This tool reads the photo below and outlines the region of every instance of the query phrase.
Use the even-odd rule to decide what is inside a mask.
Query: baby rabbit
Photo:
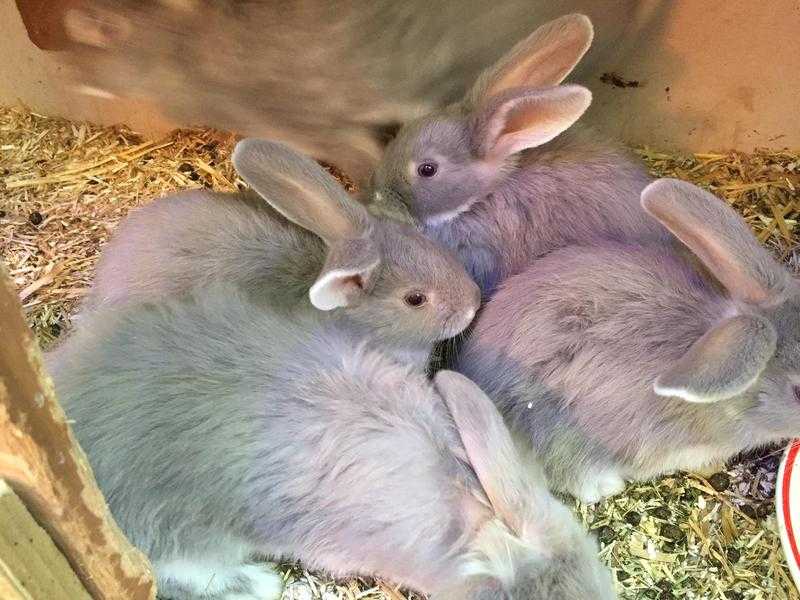
[[[581,600],[614,598],[611,578],[596,557],[596,548],[568,510],[548,493],[541,471],[522,461],[499,414],[491,402],[470,380],[451,372],[439,372],[432,385],[423,373],[398,363],[372,340],[319,313],[304,313],[289,319],[253,304],[240,290],[212,287],[179,300],[101,309],[47,359],[56,389],[120,527],[154,562],[160,595],[177,600],[267,600],[280,597],[282,580],[270,566],[248,563],[251,553],[298,560],[336,575],[375,574],[448,600],[497,598]]]
[[[524,269],[534,259],[569,243],[584,243],[595,237],[625,239],[665,235],[639,208],[639,193],[651,180],[642,164],[626,152],[579,129],[564,133],[584,112],[592,101],[590,91],[577,85],[558,85],[573,69],[590,46],[593,34],[591,22],[584,15],[574,14],[555,19],[536,30],[483,75],[461,102],[405,125],[390,144],[372,180],[370,199],[378,206],[402,203],[426,234],[456,252],[487,298],[503,279]]]
[[[253,193],[229,194],[194,191],[160,199],[132,213],[120,226],[104,250],[84,309],[91,311],[107,305],[164,299],[194,288],[204,288],[219,280],[238,285],[265,307],[286,312],[305,310],[319,309],[326,311],[341,309],[356,326],[380,330],[382,338],[426,359],[434,342],[456,335],[471,321],[479,304],[479,290],[453,255],[407,225],[373,217],[344,191],[343,187],[318,164],[279,143],[250,139],[238,143],[232,158],[240,176],[253,187]]]
[[[524,272],[507,280],[485,307],[459,359],[458,369],[476,381],[497,403],[515,432],[530,442],[544,461],[551,485],[591,503],[623,489],[623,479],[641,480],[679,469],[690,470],[728,459],[739,452],[800,434],[800,285],[757,241],[746,224],[726,203],[690,184],[664,178],[649,185],[642,193],[641,206],[685,245],[679,248],[665,243],[608,242],[594,247],[569,246],[543,257]]]

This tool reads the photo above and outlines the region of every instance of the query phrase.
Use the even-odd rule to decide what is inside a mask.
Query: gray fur
[[[526,597],[571,600],[614,598],[610,577],[596,557],[596,548],[567,509],[548,494],[538,469],[525,470],[519,456],[493,455],[494,442],[509,435],[491,401],[473,384],[453,372],[437,376],[434,388],[422,372],[402,365],[346,324],[316,311],[289,318],[269,312],[236,289],[212,287],[179,300],[100,309],[59,348],[46,357],[56,390],[118,523],[133,542],[146,552],[156,567],[161,595],[182,600],[261,599],[244,563],[252,553],[301,560],[310,567],[326,569],[335,575],[376,574],[442,598]],[[520,526],[511,529],[493,508],[481,486],[491,478],[493,487],[523,486]],[[476,423],[493,423],[489,431],[471,431],[463,423],[456,428],[437,389],[475,415]],[[460,439],[478,439],[487,470],[478,481]],[[488,579],[499,592],[488,597],[482,585],[471,595],[456,592]],[[194,573],[198,570],[216,578],[207,581]]]
[[[552,486],[592,501],[619,488],[599,480],[644,479],[678,469],[693,469],[730,458],[741,451],[800,435],[800,286],[781,265],[761,251],[746,254],[742,249],[759,246],[747,225],[728,205],[688,183],[660,180],[645,190],[643,203],[681,238],[687,225],[695,232],[690,246],[702,263],[675,242],[603,242],[591,247],[571,246],[552,252],[506,282],[484,308],[458,360],[458,370],[475,380],[496,402],[517,435],[531,444],[544,462]],[[750,302],[753,272],[772,285],[763,303]],[[715,276],[721,264],[726,270],[726,280],[743,285],[723,287]],[[703,224],[693,217],[700,206],[706,216]]]
[[[617,17],[623,11],[607,11],[586,0],[552,3],[541,0],[466,0],[432,3],[425,0],[305,0],[298,2],[215,0],[85,0],[67,19],[67,30],[78,43],[65,54],[81,84],[123,96],[143,97],[152,101],[183,125],[207,125],[248,135],[281,140],[306,153],[340,167],[362,182],[379,160],[387,129],[462,97],[479,73],[540,23],[565,12],[586,8],[603,20],[604,37],[610,47],[629,25]],[[623,0],[630,14],[640,10],[641,0]]]
[[[667,235],[640,209],[639,194],[651,179],[642,163],[620,147],[599,139],[587,130],[572,128],[548,143],[542,142],[570,126],[586,108],[576,86],[557,86],[579,60],[592,39],[591,23],[581,15],[569,15],[539,28],[478,80],[472,91],[460,102],[405,125],[389,146],[373,178],[368,198],[376,205],[403,203],[429,236],[456,252],[487,298],[501,281],[527,267],[534,259],[554,249],[599,238],[621,240]],[[531,121],[526,149],[503,156],[487,150],[522,116]],[[554,124],[539,107],[544,99],[549,110],[563,108],[558,127],[540,140],[539,136]],[[427,179],[416,172],[419,163],[435,161],[440,171]],[[551,62],[565,67],[553,70]]]
[[[457,334],[470,322],[479,303],[479,290],[453,255],[408,225],[370,215],[319,165],[278,143],[246,139],[237,146],[234,159],[244,178],[253,183],[258,193],[222,194],[203,191],[183,193],[157,200],[131,213],[120,225],[102,254],[91,291],[83,307],[89,312],[100,307],[160,300],[222,281],[235,284],[265,307],[287,313],[312,310],[308,302],[309,288],[338,271],[354,277],[343,277],[337,288],[344,298],[335,312],[344,312],[355,327],[379,333],[386,342],[426,358],[434,342]],[[428,301],[420,307],[407,306],[404,297],[414,290],[424,293]],[[316,236],[283,216],[316,230]]]
[[[712,402],[732,398],[746,391],[760,375],[776,351],[777,334],[768,319],[755,315],[746,314],[728,318],[708,331],[695,342],[682,357],[656,379],[654,389],[657,394],[668,397],[677,396],[689,401],[700,402]]]

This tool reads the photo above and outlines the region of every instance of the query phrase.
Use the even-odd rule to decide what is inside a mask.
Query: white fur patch
[[[465,577],[482,576],[491,576],[497,578],[506,586],[511,586],[516,576],[516,564],[515,555],[526,550],[524,543],[516,536],[498,519],[492,519],[482,527],[473,544],[474,553],[462,564],[461,571]]]
[[[468,326],[472,321],[474,318],[476,314],[476,310],[474,309],[470,309],[465,313],[464,318],[464,327]]]
[[[744,392],[757,382],[760,372],[756,377],[733,389],[728,389],[724,395],[698,395],[685,388],[677,388],[662,385],[657,378],[653,385],[653,389],[656,394],[663,397],[676,397],[688,402],[707,404],[716,402],[732,398]]]
[[[174,559],[154,564],[159,579],[171,581],[189,589],[194,593],[200,595],[209,595],[224,594],[224,600],[276,600],[280,598],[283,590],[283,580],[270,564],[227,566],[184,559]],[[243,580],[247,580],[254,592],[245,594],[236,592],[224,593],[235,585]]]
[[[311,287],[309,291],[309,297],[313,306],[320,310],[327,311],[348,305],[348,300],[345,288],[340,284],[342,280],[360,275],[362,271],[334,269],[327,273],[318,279]]]
[[[232,570],[228,567],[216,564],[206,564],[201,562],[184,559],[174,559],[169,561],[156,563],[154,566],[159,578],[172,581],[190,589],[209,593],[218,593],[228,588],[232,583]]]
[[[280,575],[273,570],[271,566],[267,565],[244,565],[239,570],[239,574],[248,577],[251,583],[254,597],[260,600],[271,600],[280,598],[284,587],[283,580]]]
[[[473,197],[463,204],[453,210],[435,214],[425,220],[426,225],[435,227],[449,222],[466,212],[470,210],[479,199],[479,197]]]
[[[695,445],[684,448],[667,452],[664,461],[664,472],[671,472],[677,470],[687,470],[691,471],[701,469],[726,457],[720,452],[719,448],[705,445]]]
[[[663,386],[661,386],[657,380],[653,385],[653,389],[656,394],[663,397],[672,397],[679,398],[688,402],[695,403],[712,403],[716,401],[710,398],[699,396],[691,393],[687,390],[682,388],[674,388]]]
[[[416,171],[417,167],[414,161],[409,161],[407,164],[407,174],[410,180],[412,180],[419,175],[417,173]]]
[[[582,481],[573,494],[585,504],[594,504],[607,497],[615,495],[623,491],[625,487],[625,481],[616,470],[606,470],[589,475]]]
[[[74,88],[76,92],[85,95],[98,98],[105,99],[115,99],[118,97],[110,91],[104,89],[85,85],[81,85]]]
[[[490,576],[497,579],[506,587],[511,587],[516,579],[518,566],[526,564],[531,558],[546,559],[552,554],[551,538],[542,532],[527,531],[522,539],[511,530],[499,519],[495,518],[485,523],[477,534],[471,545],[472,551],[459,569],[464,577],[483,576]],[[550,512],[543,506],[543,514]]]

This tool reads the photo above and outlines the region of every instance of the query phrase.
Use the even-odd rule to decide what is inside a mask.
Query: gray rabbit
[[[642,192],[642,207],[686,246],[666,243],[607,242],[590,247],[573,246],[552,252],[506,282],[484,308],[458,360],[458,369],[478,383],[496,402],[515,432],[532,442],[555,489],[568,491],[589,503],[622,490],[625,479],[641,480],[679,469],[691,470],[728,459],[740,452],[800,434],[800,284],[758,242],[743,219],[722,201],[689,183],[666,179],[651,184]]]
[[[232,158],[239,174],[255,191],[229,195],[198,190],[159,199],[132,213],[121,224],[102,253],[91,292],[85,302],[84,313],[108,306],[162,299],[223,281],[237,285],[264,307],[290,314],[298,311],[339,310],[362,329],[379,330],[383,340],[406,350],[410,361],[425,362],[434,342],[459,334],[472,319],[479,305],[479,290],[453,255],[408,225],[374,217],[348,195],[340,184],[315,162],[276,142],[248,139],[238,143]]]
[[[306,311],[291,318],[264,310],[239,289],[213,285],[177,300],[102,308],[46,359],[57,391],[116,519],[131,540],[148,554],[156,570],[160,594],[175,600],[267,600],[281,596],[282,580],[272,567],[249,562],[251,554],[297,559],[338,576],[372,573],[447,600],[521,598],[557,600],[614,599],[611,576],[596,558],[597,548],[567,509],[548,493],[542,471],[520,456],[495,406],[472,382],[454,372],[439,372],[432,384],[422,371],[398,362],[390,347],[349,327],[346,320]]]
[[[213,0],[84,0],[66,13],[65,29],[76,44],[63,53],[76,68],[82,88],[97,94],[142,97],[153,100],[183,125],[208,125],[248,135],[280,140],[305,153],[335,164],[362,184],[380,158],[387,132],[398,124],[460,98],[478,74],[538,24],[561,13],[584,8],[603,20],[606,42],[616,43],[628,23],[618,17],[623,8],[611,12],[588,0],[553,3],[540,0],[466,0],[432,3],[426,0],[304,0],[300,2]],[[639,11],[641,0],[622,0],[629,14]]]
[[[643,165],[626,151],[575,127],[566,132],[591,104],[591,92],[578,85],[559,85],[589,48],[593,35],[591,22],[584,15],[567,15],[541,26],[483,74],[462,101],[405,125],[390,144],[373,178],[368,197],[377,206],[402,204],[428,235],[457,253],[487,298],[502,280],[524,269],[535,258],[564,245],[599,238],[627,239],[666,235],[639,207],[639,193],[651,180]]]

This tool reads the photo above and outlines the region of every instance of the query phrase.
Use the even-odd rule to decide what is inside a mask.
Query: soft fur
[[[337,319],[306,312],[292,318],[272,314],[235,289],[211,287],[198,294],[163,303],[104,308],[87,315],[88,322],[46,359],[60,397],[114,515],[129,538],[147,553],[156,568],[160,594],[182,600],[266,600],[280,596],[281,580],[268,566],[248,564],[251,553],[299,560],[337,575],[376,574],[443,598],[547,598],[551,600],[613,599],[611,579],[596,557],[596,549],[569,511],[549,495],[538,469],[524,466],[495,407],[472,382],[454,373],[439,373],[432,385],[421,371],[409,368]]]
[[[694,469],[729,458],[742,451],[800,434],[800,285],[758,243],[744,221],[722,201],[690,184],[663,179],[646,188],[642,201],[645,207],[694,253],[675,242],[605,242],[591,247],[573,246],[549,253],[516,277],[509,278],[483,310],[458,360],[458,369],[476,381],[495,400],[516,433],[533,446],[545,463],[552,486],[591,501],[622,490],[624,479],[644,479],[679,469]]]
[[[548,251],[574,243],[587,243],[596,238],[627,240],[666,235],[639,207],[639,193],[651,180],[644,166],[626,150],[602,140],[586,130],[567,130],[584,112],[592,99],[587,89],[574,85],[559,85],[580,60],[592,41],[593,31],[590,21],[582,15],[567,15],[540,27],[483,74],[461,102],[405,125],[390,145],[372,180],[368,198],[379,211],[385,205],[402,205],[427,235],[456,252],[487,298],[505,278],[518,273]],[[432,178],[419,175],[418,166],[431,162],[439,168]]]
[[[238,143],[232,159],[240,175],[254,190],[232,195],[197,190],[161,198],[131,213],[120,225],[102,253],[90,294],[82,307],[85,314],[101,307],[160,300],[219,282],[233,283],[266,309],[288,313],[316,311],[313,306],[345,313],[354,328],[380,332],[383,340],[405,350],[416,363],[426,361],[433,343],[461,332],[472,319],[479,305],[479,290],[455,257],[408,225],[370,215],[320,166],[279,143],[250,139]],[[427,300],[420,306],[409,306],[404,298],[411,292],[422,292]]]
[[[183,125],[205,125],[288,142],[296,149],[337,165],[362,183],[378,161],[388,132],[400,123],[458,99],[485,66],[495,60],[540,23],[576,6],[593,6],[585,0],[554,4],[538,0],[503,0],[489,4],[480,0],[430,3],[426,0],[305,0],[294,2],[215,0],[84,0],[67,14],[65,28],[76,44],[64,55],[77,71],[77,82],[88,92],[103,96],[129,96],[150,99]],[[612,43],[627,25],[610,15],[604,21],[607,40]],[[638,0],[625,0],[632,12],[638,10]]]

